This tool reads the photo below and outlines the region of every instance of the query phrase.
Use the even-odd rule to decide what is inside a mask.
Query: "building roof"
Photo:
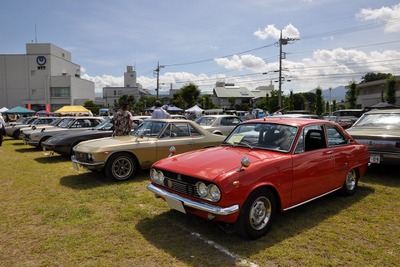
[[[226,98],[230,97],[241,98],[254,98],[254,96],[246,87],[232,86],[228,86],[224,87],[215,87],[214,90],[216,96],[220,98]]]

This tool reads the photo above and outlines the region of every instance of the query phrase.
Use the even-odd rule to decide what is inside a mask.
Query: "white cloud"
[[[266,64],[262,58],[254,56],[255,55],[243,55],[241,56],[235,55],[231,58],[233,59],[223,58],[218,58],[214,60],[217,64],[231,70],[242,70],[246,68],[247,69],[257,72],[261,72],[265,70],[266,68]]]
[[[124,80],[123,76],[116,77],[114,76],[109,75],[95,76],[91,76],[85,73],[86,74],[81,75],[82,78],[91,81],[95,83],[95,91],[97,94],[102,92],[103,87],[122,87],[124,84]]]
[[[394,71],[398,69],[398,60],[400,57],[400,51],[391,50],[366,52],[353,49],[348,50],[341,48],[331,50],[323,49],[315,50],[311,57],[305,58],[299,61],[284,60],[283,64],[284,68],[282,75],[287,79],[291,79],[291,83],[284,83],[283,90],[292,90],[296,93],[310,90],[320,86],[324,89],[348,84],[350,80],[360,81],[362,76],[369,72],[377,72],[398,74]],[[266,63],[262,58],[252,55],[235,55],[231,59],[221,58],[214,60],[217,64],[227,69],[234,70],[248,71],[255,74],[259,73],[259,76],[255,75],[248,76],[244,75],[237,75],[228,76],[224,74],[206,75],[208,74],[195,74],[187,72],[166,72],[159,76],[160,88],[161,92],[169,89],[171,85],[175,90],[189,83],[193,83],[199,86],[202,91],[210,91],[218,80],[222,80],[246,87],[252,90],[258,86],[265,85],[278,80],[278,73],[274,72],[278,67],[278,63],[274,62]],[[116,77],[108,75],[96,76],[92,77],[85,73],[82,78],[95,82],[96,94],[102,93],[102,88],[108,86],[123,86],[123,76]],[[154,89],[156,86],[156,77],[138,76],[136,81],[147,89]],[[262,75],[261,73],[271,71],[268,75]],[[276,90],[278,83],[274,83]]]
[[[356,17],[360,19],[365,21],[370,20],[379,20],[384,21],[386,22],[385,31],[385,32],[389,33],[398,32],[400,31],[400,23],[399,25],[398,21],[400,18],[400,4],[398,4],[391,7],[384,7],[377,9],[372,9],[370,8],[366,9],[362,9],[357,13]]]
[[[256,36],[260,39],[265,40],[269,38],[279,40],[280,36],[280,30],[278,29],[273,25],[268,25],[262,30],[258,30],[253,34]],[[291,24],[289,24],[282,29],[282,37],[285,38],[299,38],[300,36],[298,29]]]

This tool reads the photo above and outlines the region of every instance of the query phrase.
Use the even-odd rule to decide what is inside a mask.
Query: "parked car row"
[[[104,120],[95,127],[74,127],[81,130],[70,130],[71,125],[83,125],[81,121],[66,120],[62,125],[69,125],[68,130],[60,130],[60,126],[34,130],[28,135],[38,137],[27,144],[42,146],[47,154],[56,153],[71,154],[71,163],[77,171],[82,168],[95,172],[104,172],[108,178],[120,181],[131,179],[141,170],[150,170],[150,182],[146,188],[167,203],[169,207],[184,213],[189,213],[233,228],[242,236],[250,238],[259,238],[267,233],[278,213],[291,209],[315,199],[336,191],[346,195],[352,195],[356,192],[358,181],[364,174],[369,164],[400,164],[400,110],[379,110],[365,113],[351,128],[345,130],[337,122],[292,115],[272,116],[260,119],[244,121],[233,115],[207,115],[195,121],[180,119],[150,119],[138,120],[139,126],[127,136],[112,136],[112,122],[108,119]]]

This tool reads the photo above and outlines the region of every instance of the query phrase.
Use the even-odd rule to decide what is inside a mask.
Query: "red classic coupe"
[[[296,118],[271,118],[246,121],[239,124],[219,147],[198,150],[166,158],[154,163],[150,171],[151,184],[147,188],[166,201],[171,208],[186,213],[191,213],[198,216],[233,226],[240,235],[250,238],[258,238],[266,234],[278,212],[290,209],[335,191],[339,191],[345,195],[353,195],[356,191],[358,180],[365,173],[370,159],[368,149],[356,141],[335,122],[320,120]]]

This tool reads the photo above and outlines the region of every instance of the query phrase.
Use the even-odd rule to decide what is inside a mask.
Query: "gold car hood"
[[[112,137],[108,137],[97,139],[85,141],[80,143],[74,147],[74,150],[77,151],[86,153],[90,152],[91,153],[99,151],[103,151],[114,150],[115,148],[119,148],[123,147],[130,146],[146,142],[152,142],[156,141],[156,138],[152,138],[144,137],[143,138],[134,136],[116,136]]]

